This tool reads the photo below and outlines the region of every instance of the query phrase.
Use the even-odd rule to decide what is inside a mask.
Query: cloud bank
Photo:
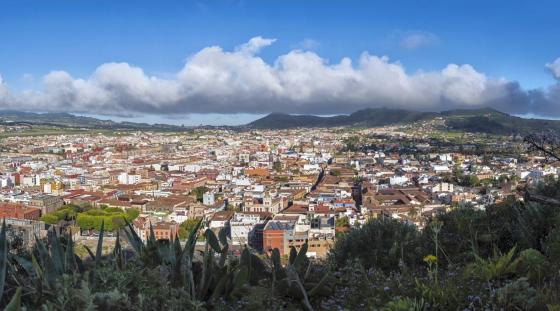
[[[403,65],[384,56],[375,56],[364,51],[354,63],[349,57],[333,64],[311,51],[293,50],[276,58],[271,64],[266,62],[257,55],[264,48],[274,43],[275,39],[256,37],[229,52],[218,46],[207,47],[187,58],[184,67],[170,78],[151,76],[141,68],[125,63],[108,63],[100,65],[90,76],[84,79],[73,77],[65,71],[53,71],[43,77],[41,89],[16,93],[10,90],[0,77],[0,108],[52,112],[70,112],[113,115],[148,114],[228,113],[263,113],[274,112],[322,114],[347,113],[366,107],[396,107],[409,109],[438,111],[447,109],[489,106],[511,113],[560,116],[560,85],[556,84],[541,90],[523,90],[517,82],[488,77],[467,64],[450,64],[438,71],[407,72]],[[545,65],[557,79],[560,72],[560,60]]]

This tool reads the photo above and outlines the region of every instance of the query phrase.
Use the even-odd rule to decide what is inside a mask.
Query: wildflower
[[[430,254],[430,255],[425,256],[423,259],[423,261],[429,264],[431,264],[437,262],[437,257],[433,255]]]

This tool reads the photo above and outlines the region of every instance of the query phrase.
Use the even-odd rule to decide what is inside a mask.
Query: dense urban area
[[[442,118],[374,128],[308,128],[239,130],[212,128],[191,129],[177,132],[137,130],[20,135],[30,130],[28,125],[4,125],[0,161],[0,215],[6,224],[1,237],[9,249],[3,302],[8,303],[13,295],[31,309],[43,304],[52,309],[192,309],[293,309],[350,310],[367,309],[404,310],[451,309],[558,310],[558,265],[560,245],[558,202],[545,192],[557,188],[558,166],[541,153],[532,151],[523,137],[437,130]],[[158,259],[147,260],[150,248]],[[84,290],[97,293],[85,298]],[[94,275],[83,273],[93,266]]]

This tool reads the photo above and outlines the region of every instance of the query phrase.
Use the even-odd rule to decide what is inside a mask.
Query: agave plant
[[[6,235],[6,226],[4,219],[0,231],[0,303],[3,297],[8,266],[8,245]],[[15,293],[3,310],[6,311],[15,311],[21,309],[21,298],[22,288],[18,287]]]
[[[179,293],[181,303],[187,303],[189,309],[213,308],[227,301],[238,300],[245,296],[250,286],[273,285],[275,292],[284,294],[300,301],[305,309],[312,310],[310,299],[331,290],[327,285],[329,274],[321,278],[312,273],[312,266],[306,256],[307,244],[298,252],[292,248],[287,266],[281,266],[278,249],[274,250],[271,263],[267,264],[248,247],[243,247],[240,257],[233,256],[226,231],[221,229],[217,235],[210,229],[204,230],[205,244],[203,250],[196,250],[196,241],[203,222],[198,222],[183,245],[176,236],[173,240],[156,240],[153,228],[150,224],[150,233],[146,242],[142,241],[128,221],[127,226],[117,233],[113,250],[108,254],[103,254],[105,231],[102,223],[95,251],[85,247],[90,257],[83,260],[75,254],[75,245],[71,235],[49,230],[46,242],[35,236],[35,245],[27,258],[10,254],[8,249],[5,224],[0,231],[0,300],[6,304],[6,310],[19,310],[24,296],[25,305],[38,307],[42,305],[47,308],[104,309],[123,304],[118,308],[146,308],[145,293],[127,290],[130,286],[135,287],[131,280],[140,273],[146,273],[159,277],[156,284],[166,284],[167,290]],[[118,278],[118,274],[126,280],[118,286],[111,281],[111,277]],[[126,237],[129,247],[124,247],[122,232]],[[7,293],[13,298],[8,300]]]
[[[313,282],[310,278],[312,266],[307,257],[308,244],[305,243],[298,252],[295,247],[291,247],[288,263],[284,268],[281,264],[279,249],[272,250],[273,276],[273,288],[282,294],[300,300],[304,308],[309,311],[314,310],[310,302],[311,297],[328,294],[331,290],[329,280],[331,276],[327,273],[317,282]]]
[[[196,304],[203,302],[211,303],[218,299],[232,299],[250,282],[256,282],[264,276],[264,266],[258,257],[247,248],[244,249],[239,260],[234,259],[231,254],[226,231],[222,228],[217,237],[213,231],[208,229],[204,232],[205,242],[204,250],[197,254],[195,250],[197,235],[202,223],[201,221],[193,228],[183,248],[177,236],[171,241],[166,242],[156,241],[152,226],[150,224],[150,234],[145,245],[128,222],[125,232],[131,245],[143,264],[147,266],[162,265],[169,266],[172,273],[170,273],[171,283],[176,286],[183,287],[189,295],[192,302]],[[113,254],[122,254],[122,247],[117,235],[117,242]]]
[[[467,271],[475,277],[488,282],[492,280],[498,280],[515,273],[519,262],[520,261],[514,260],[514,255],[517,247],[513,247],[505,254],[501,254],[496,250],[494,251],[494,255],[487,259],[482,258],[475,254],[476,261],[467,267]]]

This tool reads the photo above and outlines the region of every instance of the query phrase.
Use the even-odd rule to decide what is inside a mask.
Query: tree
[[[336,219],[335,223],[336,227],[349,227],[349,221],[348,217],[344,216]]]
[[[192,229],[196,227],[196,226],[200,220],[201,219],[194,218],[190,218],[192,219],[187,219],[187,220],[180,224],[179,229],[178,235],[180,240],[186,240]]]
[[[55,214],[51,213],[48,213],[44,215],[39,219],[47,224],[53,225],[58,223],[61,220]]]
[[[462,175],[459,179],[459,184],[463,186],[474,187],[479,185],[481,183],[476,175]]]
[[[193,189],[194,190],[190,193],[195,195],[198,202],[202,202],[203,201],[203,197],[204,193],[208,191],[208,188],[204,186],[200,186]]]
[[[529,150],[538,152],[542,154],[550,161],[560,161],[560,136],[555,132],[551,130],[529,135],[524,138],[524,142],[529,145]]]

